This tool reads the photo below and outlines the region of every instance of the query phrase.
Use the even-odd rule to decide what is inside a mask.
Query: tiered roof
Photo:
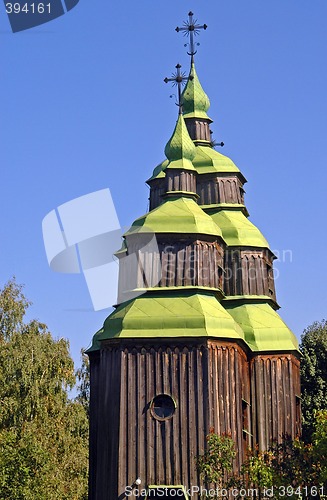
[[[208,126],[212,121],[207,114],[210,102],[199,81],[192,54],[192,62],[188,80],[182,95],[183,114],[179,114],[174,131],[165,148],[166,160],[156,167],[148,182],[151,188],[152,181],[161,180],[164,194],[159,205],[135,221],[125,235],[123,255],[129,255],[129,236],[135,237],[143,233],[153,233],[159,240],[164,235],[171,235],[172,245],[179,241],[181,245],[187,239],[215,242],[226,253],[231,249],[238,250],[241,256],[243,251],[266,252],[272,262],[273,257],[266,239],[255,225],[249,221],[244,203],[232,197],[228,202],[201,203],[201,199],[192,191],[167,191],[165,180],[170,171],[178,175],[193,175],[197,183],[219,182],[228,176],[243,185],[246,180],[233,161],[215,150],[211,141],[207,140]],[[116,309],[106,320],[102,329],[95,335],[92,349],[97,349],[101,340],[116,338],[159,338],[194,337],[231,339],[241,343],[247,349],[255,352],[286,351],[290,352],[299,349],[294,335],[276,312],[277,304],[271,297],[260,294],[236,294],[224,297],[223,291],[219,294],[213,289],[193,285],[183,289],[183,286],[147,287],[142,295],[118,305]]]

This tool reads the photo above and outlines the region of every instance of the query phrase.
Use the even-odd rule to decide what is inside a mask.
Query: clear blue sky
[[[276,262],[279,275],[276,284],[281,316],[299,337],[307,325],[326,316],[326,184],[327,152],[326,143],[327,121],[327,4],[326,0],[178,0],[144,0],[140,1],[81,0],[75,9],[57,20],[29,31],[12,34],[2,3],[0,11],[1,74],[0,221],[1,233],[0,256],[0,280],[2,285],[13,275],[26,286],[25,291],[34,304],[29,315],[47,323],[54,336],[69,338],[74,359],[78,364],[80,348],[88,345],[94,332],[100,328],[109,311],[93,312],[83,275],[55,274],[48,266],[42,240],[41,223],[44,216],[55,207],[78,196],[109,187],[122,225],[126,226],[147,210],[148,190],[144,182],[164,156],[163,150],[176,122],[176,107],[169,97],[172,89],[163,83],[163,77],[169,76],[179,61],[186,71],[190,63],[184,47],[185,38],[174,31],[192,9],[200,23],[208,23],[208,30],[198,39],[201,43],[196,59],[198,75],[211,100],[210,115],[213,119],[214,138],[226,142],[222,152],[233,159],[248,180],[246,200],[252,221],[260,228],[275,252],[292,251],[292,261]]]

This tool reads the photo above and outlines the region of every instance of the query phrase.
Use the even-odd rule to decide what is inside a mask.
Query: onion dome
[[[195,234],[208,235],[216,237],[222,235],[220,228],[216,225],[212,218],[203,211],[195,201],[192,196],[197,194],[181,190],[179,191],[168,191],[164,202],[160,205],[135,221],[130,229],[124,236],[139,233],[153,233],[158,234],[162,233],[175,234]],[[188,133],[183,117],[180,113],[173,133],[165,148],[165,152],[168,162],[166,167],[167,175],[169,170],[186,170],[191,175],[195,174],[196,172],[192,162],[196,152],[196,148]]]
[[[210,101],[207,95],[204,91],[201,85],[196,72],[194,63],[192,63],[189,78],[182,94],[183,112],[184,118],[197,118],[212,121],[207,114],[207,112],[210,106]]]
[[[166,167],[167,168],[182,169],[196,171],[191,161],[194,159],[196,152],[196,148],[188,133],[183,117],[180,113],[173,133],[165,148],[165,154],[169,162]]]

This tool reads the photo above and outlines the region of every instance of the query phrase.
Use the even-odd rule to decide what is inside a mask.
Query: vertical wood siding
[[[90,410],[89,433],[89,498],[96,499],[96,489],[97,459],[98,423],[100,415],[98,406],[99,396],[99,376],[100,358],[99,351],[90,353],[90,384],[92,389],[90,392]]]
[[[244,204],[243,186],[240,180],[236,175],[225,176],[214,174],[210,175],[202,175],[197,177],[197,193],[199,197],[198,201],[199,205],[207,205],[224,203],[235,204]]]
[[[223,289],[224,270],[223,265],[223,249],[220,242],[216,241],[189,240],[177,241],[171,238],[166,241],[158,237],[158,253],[156,254],[143,249],[138,239],[128,240],[128,255],[134,255],[136,260],[125,259],[120,262],[119,283],[119,301],[124,300],[125,293],[136,288],[148,288],[153,286],[162,287],[189,286],[199,286]]]
[[[189,119],[185,117],[185,122],[190,136],[192,140],[200,142],[202,141],[207,142],[211,142],[210,126],[210,122],[203,120],[197,120],[193,118]]]
[[[300,382],[299,361],[294,355],[272,355],[256,355],[251,362],[251,392],[252,428],[254,439],[254,443],[259,445],[259,449],[263,450],[268,448],[273,441],[280,443],[287,436],[293,439],[297,436],[300,428],[300,413],[297,409],[297,398],[300,394]]]
[[[166,188],[165,190],[169,192],[174,191],[182,191],[187,192],[196,193],[196,178],[193,172],[178,170],[172,170],[167,170],[166,177]]]
[[[198,205],[205,205],[225,203],[234,204],[244,204],[244,191],[242,182],[237,175],[211,174],[206,174],[198,175],[196,179],[192,173],[183,172],[182,176],[177,172],[169,174],[169,179],[163,178],[156,179],[149,181],[150,189],[150,211],[159,206],[163,201],[163,196],[167,190],[169,191],[180,190],[196,192],[199,196]],[[192,175],[192,179],[188,179]]]
[[[242,401],[245,387],[249,386],[246,357],[242,349],[235,344],[221,341],[189,341],[166,344],[162,342],[149,341],[138,345],[132,342],[104,341],[97,370],[95,360],[91,356],[93,378],[92,379],[93,403],[91,407],[91,422],[97,422],[98,432],[96,447],[93,440],[91,468],[96,468],[96,473],[92,472],[90,476],[90,500],[114,500],[124,498],[125,487],[132,484],[138,476],[142,479],[142,484],[173,484],[198,485],[200,480],[195,467],[195,457],[205,452],[206,436],[212,427],[215,432],[230,434],[238,446],[238,453],[234,468],[239,468],[243,458],[243,424]],[[171,395],[176,402],[176,411],[171,419],[160,421],[153,417],[150,411],[150,403],[154,396],[162,393]]]
[[[242,400],[249,397],[249,378],[248,365],[245,353],[237,344],[232,344],[210,341],[208,348],[208,374],[209,396],[209,428],[211,428],[217,433],[230,435],[236,444],[237,452],[235,463],[235,470],[238,470],[244,459],[244,446],[243,439],[249,446],[248,435],[243,433],[244,426]]]
[[[274,301],[276,298],[274,280],[272,269],[272,257],[266,249],[244,249],[236,248],[227,248],[224,255],[225,278],[224,281],[224,293],[229,296],[234,295],[265,295],[271,297]]]

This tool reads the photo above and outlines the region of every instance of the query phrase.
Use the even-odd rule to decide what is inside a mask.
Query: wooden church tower
[[[119,294],[118,305],[95,336],[89,352],[91,375],[90,430],[90,500],[115,500],[127,498],[126,487],[148,488],[150,499],[160,498],[155,493],[158,486],[188,487],[201,484],[195,466],[195,457],[203,453],[209,429],[232,436],[237,448],[236,468],[241,465],[247,446],[266,449],[273,440],[281,441],[285,435],[295,437],[300,431],[300,411],[299,352],[296,338],[277,313],[273,271],[274,256],[261,232],[248,218],[243,187],[246,180],[232,160],[213,149],[210,127],[212,121],[207,114],[210,102],[199,81],[195,68],[193,35],[201,28],[191,14],[182,29],[190,35],[191,69],[182,93],[180,85],[183,79],[178,65],[174,78],[180,89],[179,116],[171,138],[165,148],[166,160],[155,168],[147,183],[150,187],[150,211],[135,221],[125,235],[122,249],[116,253],[120,260]],[[167,487],[165,498],[176,498]]]

